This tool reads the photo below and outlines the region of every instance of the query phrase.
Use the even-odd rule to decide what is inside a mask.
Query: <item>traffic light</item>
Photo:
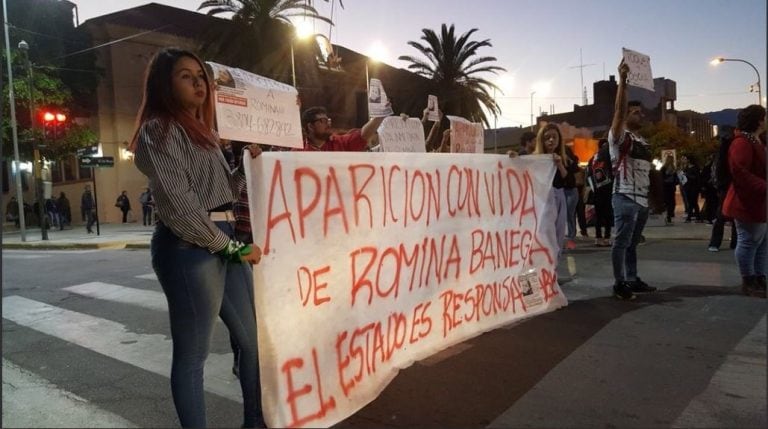
[[[44,111],[42,117],[44,125],[45,136],[47,140],[57,140],[63,136],[66,128],[66,122],[67,116],[63,113],[59,111]]]

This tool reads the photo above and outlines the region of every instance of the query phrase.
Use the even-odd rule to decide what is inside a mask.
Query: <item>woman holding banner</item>
[[[549,205],[556,210],[556,219],[555,223],[556,239],[559,247],[558,254],[558,258],[560,256],[565,236],[567,213],[566,195],[564,190],[565,184],[565,179],[569,174],[574,174],[577,166],[566,154],[565,147],[562,141],[562,136],[557,125],[553,123],[550,123],[539,129],[534,154],[544,154],[551,155],[556,167],[556,171],[553,181],[552,190],[549,199]]]
[[[244,178],[242,174],[233,174],[222,155],[219,138],[213,131],[213,104],[211,94],[211,80],[198,57],[189,51],[169,47],[158,52],[147,67],[143,101],[138,116],[138,126],[131,144],[137,166],[148,178],[154,193],[158,222],[151,243],[152,264],[167,299],[173,345],[171,385],[174,402],[182,427],[206,427],[203,381],[203,369],[209,350],[216,318],[220,316],[239,345],[241,355],[239,372],[244,404],[244,427],[264,427],[261,405],[255,314],[249,296],[252,282],[242,264],[260,262],[261,250],[234,239],[232,208],[238,185]],[[256,149],[251,155],[256,156],[261,152]]]

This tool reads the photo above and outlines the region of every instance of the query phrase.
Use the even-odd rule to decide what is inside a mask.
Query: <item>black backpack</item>
[[[588,174],[592,183],[592,187],[595,189],[611,184],[613,180],[613,170],[608,147],[607,144],[598,150],[592,159],[588,167]]]
[[[730,126],[723,126],[719,137],[720,141],[720,146],[718,151],[712,164],[711,177],[712,185],[720,192],[727,192],[729,186],[731,182],[731,176],[728,163],[728,152],[731,144],[734,138],[734,128]]]

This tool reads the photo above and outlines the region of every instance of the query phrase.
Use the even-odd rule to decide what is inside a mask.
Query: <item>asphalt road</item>
[[[566,308],[487,333],[453,347],[403,370],[376,400],[337,426],[349,427],[766,427],[766,301],[740,295],[732,251],[708,253],[705,242],[689,240],[655,240],[640,248],[640,272],[644,280],[662,289],[628,304],[610,298],[610,250],[584,246],[566,255],[559,270],[570,303]],[[3,258],[3,427],[177,427],[168,380],[171,346],[164,298],[150,266],[147,250],[49,251],[5,251]],[[238,427],[241,423],[240,387],[231,372],[231,356],[226,328],[219,322],[206,371],[208,419],[211,427]]]

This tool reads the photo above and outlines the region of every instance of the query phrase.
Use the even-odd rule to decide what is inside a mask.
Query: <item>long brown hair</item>
[[[139,130],[144,122],[155,119],[160,119],[164,124],[166,131],[171,121],[177,122],[186,132],[193,144],[202,148],[211,149],[218,147],[218,139],[212,130],[214,126],[214,115],[211,80],[203,63],[195,54],[189,51],[171,47],[160,50],[153,58],[147,67],[145,81],[143,99],[137,116],[136,127],[129,149],[135,152],[137,144]],[[173,92],[172,75],[174,66],[181,57],[188,57],[197,61],[204,73],[204,80],[207,87],[206,98],[194,117],[184,111],[174,96]]]
[[[538,130],[536,138],[536,144],[534,152],[536,154],[544,154],[546,153],[544,141],[544,135],[547,130],[556,130],[558,137],[558,146],[555,148],[554,153],[558,153],[563,161],[564,165],[570,165],[571,161],[570,157],[566,155],[565,145],[562,138],[562,135],[558,126],[554,123],[549,123]]]

